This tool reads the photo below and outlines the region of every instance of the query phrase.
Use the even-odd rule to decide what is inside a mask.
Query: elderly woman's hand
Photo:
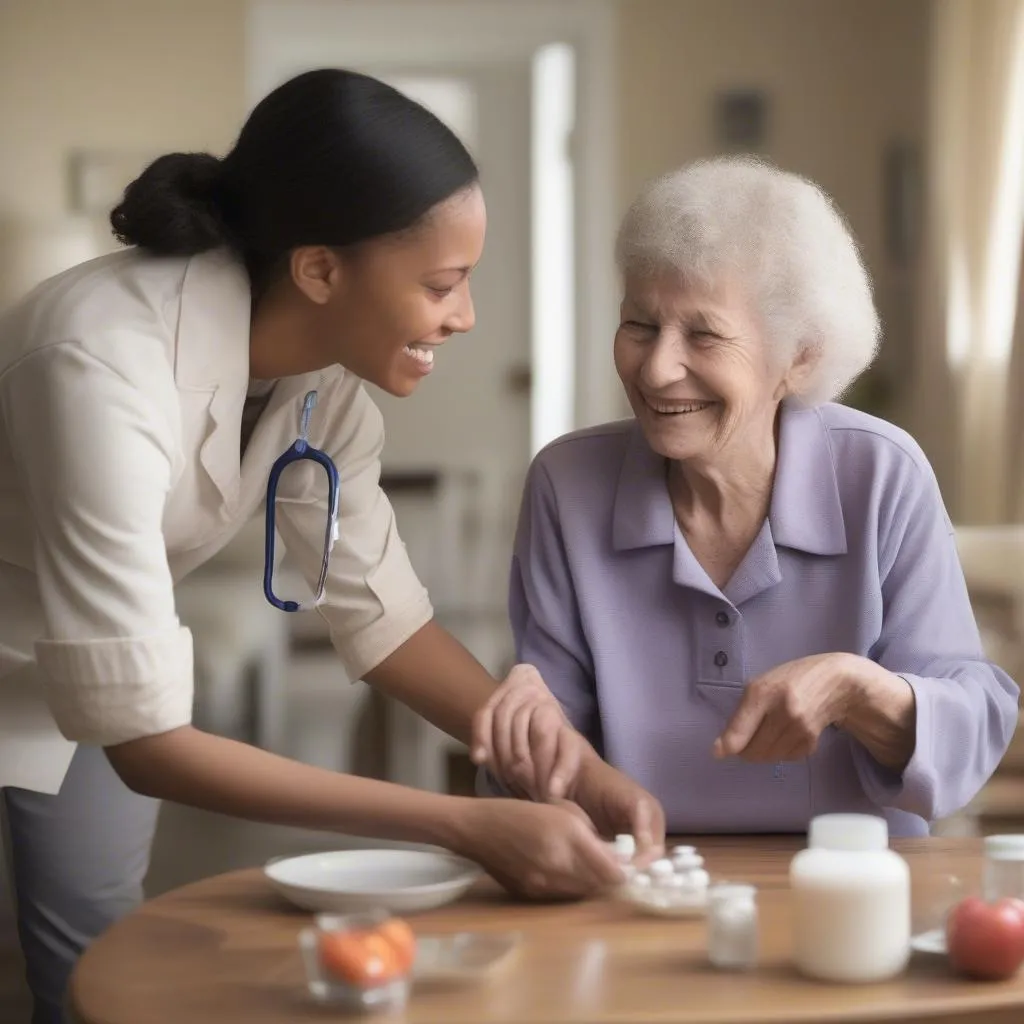
[[[474,718],[470,755],[476,764],[485,765],[506,785],[536,800],[563,798],[574,783],[584,756],[593,752],[592,747],[567,719],[559,703],[532,665],[517,665]]]
[[[534,667],[518,664],[474,719],[470,756],[478,765],[486,765],[497,779],[513,791],[537,801],[573,801],[587,814],[600,834],[607,837],[628,832],[636,837],[638,858],[642,862],[660,855],[665,841],[665,817],[660,803],[638,783],[606,762],[568,720],[558,702]]]
[[[908,682],[866,658],[839,652],[806,657],[785,663],[749,682],[740,705],[713,747],[716,757],[737,755],[752,761],[795,761],[813,754],[821,734],[830,724],[843,728],[859,740],[880,763],[902,770],[914,751],[915,697]]]

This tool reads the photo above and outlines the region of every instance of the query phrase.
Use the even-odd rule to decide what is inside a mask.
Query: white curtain
[[[915,423],[921,439],[932,456],[954,517],[961,522],[990,523],[1010,518],[1018,500],[1007,470],[1010,449],[1011,411],[1020,400],[1010,376],[1024,217],[1024,0],[935,0],[932,49],[928,212],[915,392]]]

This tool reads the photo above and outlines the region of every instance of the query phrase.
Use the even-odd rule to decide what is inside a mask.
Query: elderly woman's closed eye
[[[951,529],[930,465],[913,439],[890,423],[833,403],[874,358],[880,330],[867,274],[845,222],[819,187],[746,157],[703,162],[667,175],[644,190],[625,217],[616,249],[624,287],[613,358],[635,418],[568,435],[541,451],[530,470],[517,536],[511,586],[511,610],[519,660],[535,666],[566,717],[603,755],[662,802],[670,832],[802,830],[817,813],[842,810],[885,814],[894,834],[923,834],[929,822],[965,805],[996,768],[1017,721],[1018,687],[982,653]],[[519,730],[529,734],[519,701]]]

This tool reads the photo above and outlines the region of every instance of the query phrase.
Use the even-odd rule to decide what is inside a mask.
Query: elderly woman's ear
[[[820,345],[809,343],[802,343],[798,349],[790,366],[780,382],[775,394],[776,400],[780,401],[787,397],[793,396],[798,398],[805,394],[816,370],[820,362],[822,350]]]

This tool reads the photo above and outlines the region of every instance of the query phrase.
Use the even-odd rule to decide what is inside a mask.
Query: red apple
[[[968,897],[956,905],[949,913],[946,923],[946,934],[948,958],[955,970],[969,977],[988,980],[1000,980],[1013,976],[1024,961],[1024,901],[1007,897],[991,903],[976,897]]]

